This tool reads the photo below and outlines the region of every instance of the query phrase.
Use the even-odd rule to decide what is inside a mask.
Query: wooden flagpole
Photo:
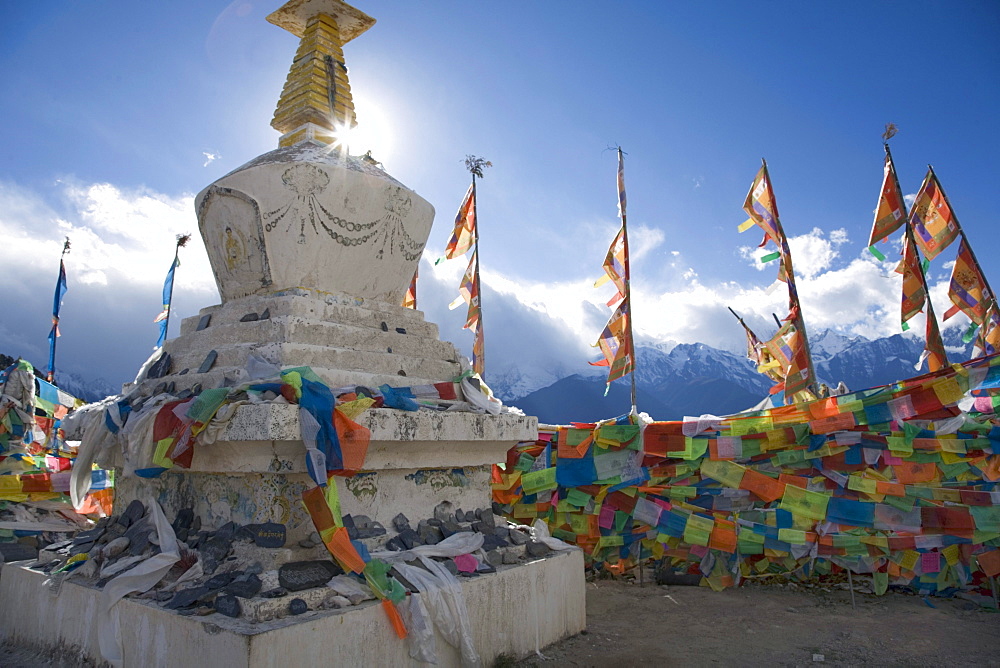
[[[630,264],[626,208],[619,191],[622,226],[623,233],[625,301],[627,305],[628,323],[628,337],[629,355],[632,367],[630,374],[631,384],[631,414],[638,415],[637,406],[636,379],[635,374],[637,364],[633,333],[633,317],[630,290]],[[619,145],[618,150],[619,165],[623,165],[623,151]],[[623,188],[623,181],[620,187],[620,192]]]
[[[491,162],[477,156],[467,155],[465,161],[466,166],[472,175],[473,217],[475,221],[474,249],[475,263],[474,272],[479,311],[478,326],[476,337],[482,337],[483,343],[481,354],[481,365],[483,369],[483,376],[485,376],[485,336],[482,297],[482,287],[480,276],[479,236],[480,224],[478,214],[477,177],[483,178],[483,169],[493,166]],[[473,344],[475,348],[475,339]]]
[[[817,382],[803,315],[795,281],[793,266],[786,266],[786,277],[790,291],[795,296],[795,305],[798,309],[798,320],[796,327],[802,337],[807,357],[810,381],[809,386],[815,395],[819,395]],[[766,160],[762,158],[764,176],[770,195],[776,225],[781,232],[782,242],[781,253],[789,258],[789,265],[791,256],[786,235],[781,224],[776,198],[769,174]]]

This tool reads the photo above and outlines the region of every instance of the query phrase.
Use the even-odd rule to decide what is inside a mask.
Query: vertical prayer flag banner
[[[769,181],[766,177],[766,168],[762,166],[755,178],[743,206],[744,211],[751,217],[744,225],[751,222],[761,228],[765,235],[759,247],[763,247],[771,240],[780,248],[784,245],[784,235],[776,214],[773,194],[770,187]],[[741,226],[741,231],[749,228]]]
[[[628,331],[630,326],[630,321],[627,303],[622,302],[611,317],[597,342],[593,345],[600,348],[605,358],[597,362],[589,362],[594,366],[605,366],[609,367],[608,383],[626,375],[634,370],[634,360],[629,345]]]
[[[623,153],[619,148],[618,155],[617,186],[619,215],[622,220],[621,228],[610,246],[603,265],[605,273],[594,285],[598,288],[610,280],[616,285],[617,292],[607,303],[614,311],[594,347],[600,347],[605,359],[589,363],[594,366],[609,366],[608,388],[611,382],[633,372],[635,367],[630,318],[630,309],[628,285],[629,277],[628,243],[626,221],[626,193],[625,189]]]
[[[964,237],[960,243],[959,249],[951,276],[949,291],[949,296],[956,308],[966,314],[970,320],[978,325],[983,325],[986,320],[987,313],[994,303],[994,298],[978,265]],[[953,308],[945,315],[946,319],[955,313]]]
[[[927,174],[910,212],[910,225],[914,232],[916,242],[928,260],[933,260],[959,236],[959,225],[951,210],[944,192],[932,168]]]
[[[921,357],[921,364],[925,358],[928,365],[928,371],[935,372],[949,365],[946,352],[935,315],[929,298],[928,297],[925,332],[925,348]]]
[[[924,276],[918,251],[911,235],[907,234],[904,239],[903,259],[895,271],[903,276],[902,284],[901,323],[904,324],[923,309],[927,296]]]
[[[157,341],[156,348],[162,347],[166,339],[168,322],[172,296],[172,288],[175,274],[175,270],[179,265],[179,258],[175,255],[166,276],[163,288],[163,309],[159,315],[154,319],[153,323],[159,323],[159,336]]]
[[[619,231],[611,245],[607,254],[603,265],[605,273],[599,280],[595,282],[595,287],[599,287],[611,280],[617,288],[616,294],[608,302],[608,306],[613,308],[621,301],[625,299],[625,283],[626,279],[625,264],[625,239],[626,231],[624,225]]]
[[[900,228],[905,221],[905,211],[901,194],[898,189],[898,182],[891,157],[887,154],[885,159],[883,183],[868,246],[871,247],[880,241],[884,241],[887,237]]]
[[[65,268],[63,260],[61,258],[59,272],[55,289],[54,296],[52,316],[52,327],[48,336],[48,340],[50,345],[47,378],[51,383],[54,377],[56,337],[62,336],[59,329],[59,315],[63,298],[68,288]]]
[[[406,292],[403,299],[402,304],[403,308],[417,309],[417,297],[416,297],[419,266],[415,271],[409,287]]]
[[[473,183],[469,188],[456,215],[453,233],[447,245],[443,259],[454,259],[464,254],[472,248],[475,243],[477,233],[476,225],[475,187]]]
[[[459,296],[449,304],[449,309],[454,310],[464,303],[468,305],[467,321],[463,327],[465,329],[475,329],[478,325],[480,313],[479,294],[479,287],[476,272],[477,253],[474,252],[459,287]]]
[[[812,381],[807,350],[801,332],[800,316],[797,311],[790,316],[776,333],[764,346],[777,366],[771,366],[770,371],[778,376],[783,383],[779,388],[790,398],[797,394],[808,390]]]

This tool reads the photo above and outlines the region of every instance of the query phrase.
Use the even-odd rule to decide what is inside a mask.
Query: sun
[[[384,162],[392,158],[393,131],[388,117],[382,110],[381,105],[369,98],[358,96],[353,99],[359,125],[352,128],[347,124],[338,124],[333,128],[334,146],[345,150],[351,155],[362,155],[368,152],[379,162]]]

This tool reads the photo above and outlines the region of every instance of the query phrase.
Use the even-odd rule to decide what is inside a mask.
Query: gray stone
[[[434,527],[441,528],[443,525],[443,521],[436,518],[433,518],[426,520],[427,524]]]
[[[501,565],[503,562],[503,555],[499,550],[495,549],[486,552],[486,562],[495,567]]]
[[[210,325],[211,319],[211,314],[206,314],[200,317],[196,330],[196,331],[200,331],[206,329]]]
[[[454,521],[453,504],[447,501],[443,501],[434,508],[434,518],[442,522],[442,523],[448,520]]]
[[[386,529],[378,522],[372,522],[371,524],[365,527],[356,528],[357,536],[359,539],[372,538],[379,536],[386,535],[387,533]]]
[[[205,559],[214,561],[217,563],[225,559],[231,549],[232,541],[228,539],[222,538],[217,535],[200,544],[199,550]]]
[[[417,532],[409,528],[399,533],[398,537],[402,542],[407,550],[409,550],[418,545],[422,545],[423,543]]]
[[[131,526],[146,514],[146,506],[138,499],[132,499],[132,501],[118,519],[118,523],[127,528]]]
[[[511,548],[501,550],[502,554],[502,563],[506,565],[511,565],[518,564],[520,560],[518,554],[518,550]]]
[[[399,327],[398,327],[394,330],[398,333],[402,334],[406,334],[407,333],[405,328]]]
[[[277,587],[261,593],[260,596],[263,598],[278,598],[286,595],[289,591],[282,587]]]
[[[256,545],[260,547],[269,548],[280,548],[284,546],[286,541],[286,526],[282,524],[271,522],[247,525],[245,528],[249,530]]]
[[[240,322],[251,322],[259,320],[259,315],[256,313],[250,313],[245,315],[240,318]]]
[[[546,556],[553,551],[548,546],[541,542],[535,541],[531,541],[527,543],[525,550],[527,556],[531,557],[540,558]]]
[[[260,314],[260,320],[267,320],[271,318],[271,316],[269,308],[266,308],[264,312]]]
[[[167,603],[165,607],[174,610],[191,607],[203,597],[208,595],[211,591],[208,587],[202,586],[182,590],[176,593],[171,600]]]
[[[248,574],[237,579],[228,585],[223,590],[225,594],[245,598],[252,598],[258,594],[262,587],[262,582],[256,575]]]
[[[476,573],[479,574],[488,574],[496,572],[496,566],[492,564],[488,563],[481,563],[478,567]]]
[[[242,612],[241,604],[235,595],[221,594],[215,598],[214,605],[215,611],[232,618],[238,618]]]
[[[237,571],[237,572],[222,573],[215,575],[205,582],[204,586],[210,589],[215,590],[225,587],[243,573]]]
[[[427,545],[433,545],[441,542],[444,538],[444,534],[440,528],[425,524],[418,532],[422,542]]]
[[[287,563],[279,567],[279,585],[290,591],[297,591],[322,586],[335,576],[344,572],[331,561],[302,561]]]
[[[402,513],[398,513],[392,520],[393,526],[397,532],[402,532],[410,528],[409,519]]]
[[[292,615],[299,615],[308,611],[308,605],[302,598],[295,598],[290,601],[289,606],[289,613]]]
[[[367,528],[373,525],[372,520],[368,516],[364,515],[352,515],[354,526],[360,529]]]
[[[456,533],[461,532],[461,527],[455,522],[451,520],[447,520],[442,524],[441,530],[445,538],[447,538]]]
[[[214,365],[218,355],[217,351],[213,349],[206,356],[199,368],[197,372],[201,374],[207,373]]]
[[[483,524],[484,528],[483,532],[486,533],[495,531],[496,526],[495,519],[491,509],[481,509],[476,511],[480,522]]]
[[[390,572],[391,576],[398,581],[411,593],[417,593],[420,591],[412,583],[403,576],[394,568]]]
[[[510,542],[514,545],[523,545],[529,542],[530,538],[528,535],[517,529],[511,528],[509,532]]]
[[[311,539],[311,537],[308,537],[297,542],[299,546],[305,549],[310,549],[316,547],[318,544]]]
[[[172,364],[172,359],[169,353],[164,352],[147,370],[146,379],[157,379],[166,376],[170,371]]]
[[[401,539],[397,536],[388,540],[385,545],[386,549],[392,551],[402,551],[406,549],[405,545]]]
[[[448,571],[453,575],[458,575],[459,571],[457,566],[452,559],[447,559],[442,563]]]
[[[128,546],[129,548],[130,541],[127,537],[122,536],[112,540],[102,548],[102,553],[106,559],[113,559],[120,555]]]
[[[216,537],[226,540],[231,540],[233,539],[238,528],[234,521],[230,521],[221,526],[215,533]]]
[[[382,331],[384,332],[388,332],[388,327],[387,323],[383,321],[380,326]]]

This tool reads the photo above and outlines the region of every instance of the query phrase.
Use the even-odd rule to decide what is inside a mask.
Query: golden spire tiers
[[[375,23],[375,19],[340,0],[290,0],[266,19],[299,37],[300,43],[281,94],[271,125],[282,134],[278,145],[285,147],[309,139],[332,145],[340,128],[353,128],[357,123],[342,46],[367,30]]]

